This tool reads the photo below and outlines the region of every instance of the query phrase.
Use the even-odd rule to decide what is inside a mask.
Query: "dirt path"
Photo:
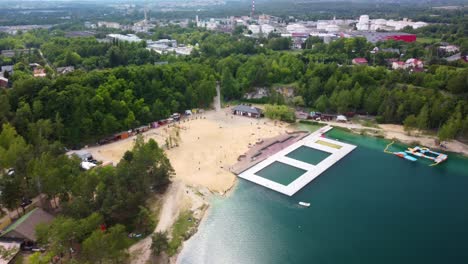
[[[182,200],[182,196],[184,192],[183,184],[178,181],[171,184],[167,190],[164,196],[163,201],[163,206],[160,213],[158,223],[155,232],[163,232],[168,231],[174,222],[178,215],[181,207],[180,204]],[[150,235],[144,239],[133,245],[129,250],[131,257],[131,264],[146,264],[150,260],[151,254],[151,248],[152,240]]]
[[[203,207],[207,202],[204,198],[196,194],[194,189],[186,186],[182,181],[175,180],[168,188],[164,195],[162,203],[163,205],[160,212],[157,225],[154,232],[167,232],[170,239],[170,230],[181,212],[185,210],[193,210],[195,218],[200,219],[202,215],[201,211]],[[135,244],[129,249],[131,264],[146,264],[151,258],[151,245],[152,243],[151,236],[149,236]],[[205,191],[204,195],[208,195]]]
[[[216,87],[216,91],[217,95],[214,98],[214,107],[216,112],[220,112],[221,110],[221,98],[220,87],[219,82],[217,82]]]

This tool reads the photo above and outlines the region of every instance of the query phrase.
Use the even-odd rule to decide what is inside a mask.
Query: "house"
[[[262,110],[256,107],[251,106],[247,105],[241,105],[238,105],[232,109],[232,113],[235,115],[247,116],[249,117],[260,118],[262,114]]]
[[[0,264],[6,264],[15,263],[14,260],[20,251],[20,243],[13,241],[0,241]]]
[[[464,60],[463,59],[461,55],[461,53],[457,53],[453,55],[448,57],[444,58],[446,61],[451,62],[460,60]]]
[[[352,60],[352,64],[359,65],[367,65],[368,63],[367,59],[365,58],[355,58]]]
[[[37,225],[44,223],[44,224],[48,224],[53,221],[54,217],[40,208],[36,208],[24,215],[7,228],[0,236],[0,238],[13,240],[20,241],[27,241],[36,242],[36,237],[35,230]]]
[[[31,63],[30,62],[29,67],[34,70],[39,67],[41,67],[41,65],[37,63]]]
[[[17,56],[18,54],[18,56],[29,53],[32,49],[18,49],[14,50],[1,50],[0,55],[7,58],[11,58]]]
[[[74,71],[75,70],[74,66],[68,66],[64,67],[58,67],[57,69],[57,73],[60,74],[60,75],[69,73]]]
[[[441,46],[438,48],[440,52],[444,53],[445,54],[451,54],[456,53],[460,51],[459,47],[454,45],[444,45],[446,46]]]
[[[423,69],[424,65],[422,61],[418,59],[412,58],[411,58],[405,61],[405,69],[409,69],[407,68],[414,69]]]
[[[405,63],[402,61],[396,61],[392,62],[392,69],[396,70],[399,69],[405,69]]]
[[[422,70],[424,67],[424,65],[422,61],[418,59],[412,58],[405,61],[406,62],[400,61],[396,61],[392,62],[392,69],[396,70],[399,69],[404,69],[417,70],[415,71]]]
[[[9,78],[5,76],[5,73],[7,73],[9,77],[10,76],[12,75],[14,70],[13,71],[14,65],[8,65],[4,66],[1,66],[1,69],[0,76],[2,76],[6,78]]]
[[[394,53],[400,54],[400,50],[395,48],[384,48],[380,50],[381,52]]]
[[[46,77],[47,74],[46,73],[44,68],[38,68],[40,67],[36,68],[35,68],[33,72],[33,76],[36,77],[41,77],[39,78]]]
[[[0,76],[0,87],[5,88],[9,87],[8,86],[9,80],[7,78]]]

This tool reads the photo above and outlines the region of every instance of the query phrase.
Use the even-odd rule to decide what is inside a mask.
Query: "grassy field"
[[[296,127],[298,130],[302,130],[310,132],[314,132],[324,126],[324,125],[311,121],[303,121],[296,124]]]
[[[430,44],[431,43],[436,43],[441,41],[441,39],[437,38],[420,37],[419,38],[418,36],[416,41],[420,43]]]
[[[169,246],[167,252],[170,257],[176,254],[183,241],[186,240],[188,233],[195,224],[195,219],[191,211],[185,211],[180,214],[172,229],[172,239],[169,243]]]

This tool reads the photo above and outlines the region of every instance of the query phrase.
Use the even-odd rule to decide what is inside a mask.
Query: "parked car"
[[[25,207],[31,204],[32,202],[32,200],[28,198],[24,197],[23,196],[20,206],[24,208]]]

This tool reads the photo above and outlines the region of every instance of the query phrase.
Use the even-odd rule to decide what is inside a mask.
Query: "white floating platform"
[[[313,133],[299,141],[278,152],[238,175],[240,177],[258,184],[289,196],[293,195],[325,171],[334,164],[351,152],[357,146],[326,138],[320,136],[333,128],[330,126],[326,126]],[[284,185],[254,174],[275,162],[281,162],[291,166],[307,171],[288,185]],[[302,146],[305,146],[326,152],[331,154],[319,163],[314,165],[287,157],[286,155]],[[335,148],[317,143],[318,140],[340,146],[341,148]]]

